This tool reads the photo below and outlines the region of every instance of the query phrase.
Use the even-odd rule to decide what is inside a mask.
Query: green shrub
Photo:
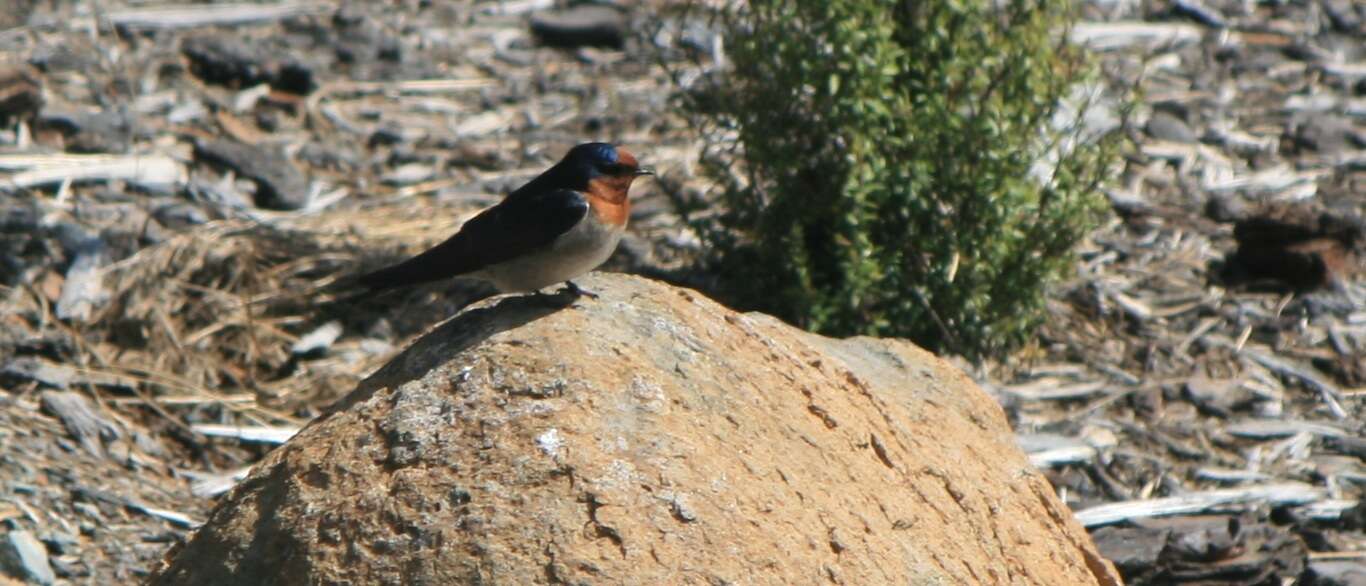
[[[1074,149],[1053,147],[1078,139],[1081,114],[1068,114],[1063,100],[1094,74],[1081,51],[1058,40],[1069,19],[1068,0],[919,0],[752,0],[742,8],[716,13],[724,29],[729,70],[693,88],[684,103],[711,139],[704,171],[719,183],[716,202],[677,204],[707,245],[727,300],[825,333],[905,336],[928,348],[977,358],[1017,347],[1040,322],[1045,285],[1070,265],[1069,249],[1094,225],[1103,203],[1098,185],[1115,157],[1109,139]]]

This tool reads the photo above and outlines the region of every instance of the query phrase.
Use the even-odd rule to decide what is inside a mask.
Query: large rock
[[[514,297],[486,302],[437,327],[364,383],[336,408],[268,457],[152,579],[153,584],[611,584],[1119,584],[1116,573],[1021,453],[997,404],[952,366],[905,342],[869,339],[834,340],[801,332],[766,316],[737,314],[697,294],[639,278],[604,274],[580,282],[601,295],[558,310],[537,299]]]

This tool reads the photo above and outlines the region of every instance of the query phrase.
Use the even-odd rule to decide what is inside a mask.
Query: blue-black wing
[[[364,275],[357,279],[360,285],[375,291],[448,278],[476,271],[546,247],[585,218],[590,206],[584,193],[569,189],[541,190],[521,189],[511,194],[501,202],[468,220],[456,234],[440,244],[399,264]]]

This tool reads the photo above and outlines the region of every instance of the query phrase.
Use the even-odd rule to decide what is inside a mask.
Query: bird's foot
[[[592,299],[598,299],[599,295],[593,292],[581,288],[571,281],[566,281],[565,287],[561,289],[558,293],[565,293],[570,294],[576,297],[588,297]]]
[[[547,293],[539,290],[532,294],[532,297],[549,307],[558,308],[568,307],[581,297],[588,297],[594,299],[599,298],[598,294],[580,288],[571,281],[566,281],[565,286],[551,293]]]
[[[538,290],[531,294],[528,298],[539,303],[545,307],[553,309],[560,309],[571,306],[576,298],[561,291],[557,291],[552,293],[548,293]]]

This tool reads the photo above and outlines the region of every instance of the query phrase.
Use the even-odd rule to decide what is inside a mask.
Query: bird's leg
[[[582,289],[573,282],[571,281],[566,281],[565,287],[559,292],[572,294],[576,297],[585,296],[594,299],[598,299],[599,295],[591,291]]]

